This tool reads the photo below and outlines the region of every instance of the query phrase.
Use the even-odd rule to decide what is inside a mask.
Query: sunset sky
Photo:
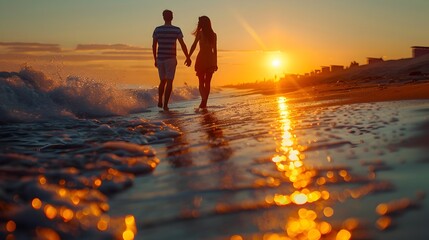
[[[153,62],[151,48],[153,28],[163,24],[161,12],[167,8],[174,12],[173,24],[181,28],[189,49],[193,39],[192,32],[195,28],[199,16],[206,15],[211,18],[213,27],[218,36],[218,59],[219,71],[214,75],[213,84],[220,85],[268,79],[281,76],[286,73],[304,73],[330,64],[349,65],[352,60],[364,65],[367,57],[382,57],[386,59],[411,58],[411,47],[416,45],[429,46],[429,35],[427,31],[429,2],[428,0],[288,0],[219,0],[213,1],[191,0],[74,0],[70,1],[48,0],[0,0],[0,71],[16,71],[25,63],[52,75],[66,76],[70,74],[125,84],[153,86],[159,82]],[[175,81],[176,85],[188,84],[197,85],[197,80],[193,68],[183,67],[183,56],[179,50],[179,62]]]

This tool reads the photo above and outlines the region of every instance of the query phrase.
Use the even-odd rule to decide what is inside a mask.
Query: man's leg
[[[162,108],[166,111],[168,111],[169,110],[168,105],[169,100],[172,90],[172,88],[173,80],[166,80],[167,84],[165,91],[164,107]]]
[[[165,85],[167,81],[168,80],[162,79],[160,82],[158,90],[159,97],[158,106],[160,108],[164,107],[163,106],[163,100],[162,102],[165,86]]]
[[[166,82],[166,87],[165,92],[163,109],[166,111],[168,111],[169,110],[168,105],[169,101],[172,91],[172,87],[175,74],[176,66],[177,66],[177,62],[176,58],[175,58],[167,60],[166,63],[166,78],[165,76]]]

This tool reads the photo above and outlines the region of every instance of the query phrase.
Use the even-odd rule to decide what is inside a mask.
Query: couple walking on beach
[[[158,107],[163,108],[165,111],[169,110],[168,105],[169,99],[172,91],[172,87],[177,63],[176,54],[176,43],[178,39],[186,59],[184,64],[189,68],[192,63],[191,57],[196,48],[197,44],[199,43],[200,50],[197,56],[195,64],[195,70],[199,80],[199,90],[201,97],[201,102],[198,108],[206,108],[210,90],[211,80],[214,72],[218,70],[217,63],[217,36],[212,28],[210,19],[206,16],[199,17],[197,28],[194,32],[195,38],[189,53],[183,39],[183,35],[180,28],[172,25],[173,13],[169,10],[163,10],[164,25],[156,27],[153,33],[153,42],[152,47],[155,66],[158,70],[160,81],[158,92],[159,96]]]

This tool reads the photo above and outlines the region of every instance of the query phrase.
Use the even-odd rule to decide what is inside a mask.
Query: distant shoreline
[[[385,101],[406,100],[429,99],[429,54],[422,57],[410,59],[391,60],[378,63],[351,68],[336,72],[308,77],[298,77],[295,75],[288,75],[278,81],[269,81],[223,86],[227,88],[242,89],[247,89],[253,93],[266,94],[284,94],[292,99],[306,101],[337,100],[330,103],[330,105]]]

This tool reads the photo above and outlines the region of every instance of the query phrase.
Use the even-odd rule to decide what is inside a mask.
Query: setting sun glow
[[[275,68],[277,68],[281,66],[281,62],[280,59],[274,59],[273,61],[272,59],[271,65]]]
[[[266,57],[264,61],[266,65],[265,71],[267,71],[266,73],[268,77],[270,76],[274,76],[274,79],[277,79],[284,75],[287,71],[287,67],[288,63],[287,58],[285,53],[281,51],[267,51],[269,52],[265,52],[265,57]]]

